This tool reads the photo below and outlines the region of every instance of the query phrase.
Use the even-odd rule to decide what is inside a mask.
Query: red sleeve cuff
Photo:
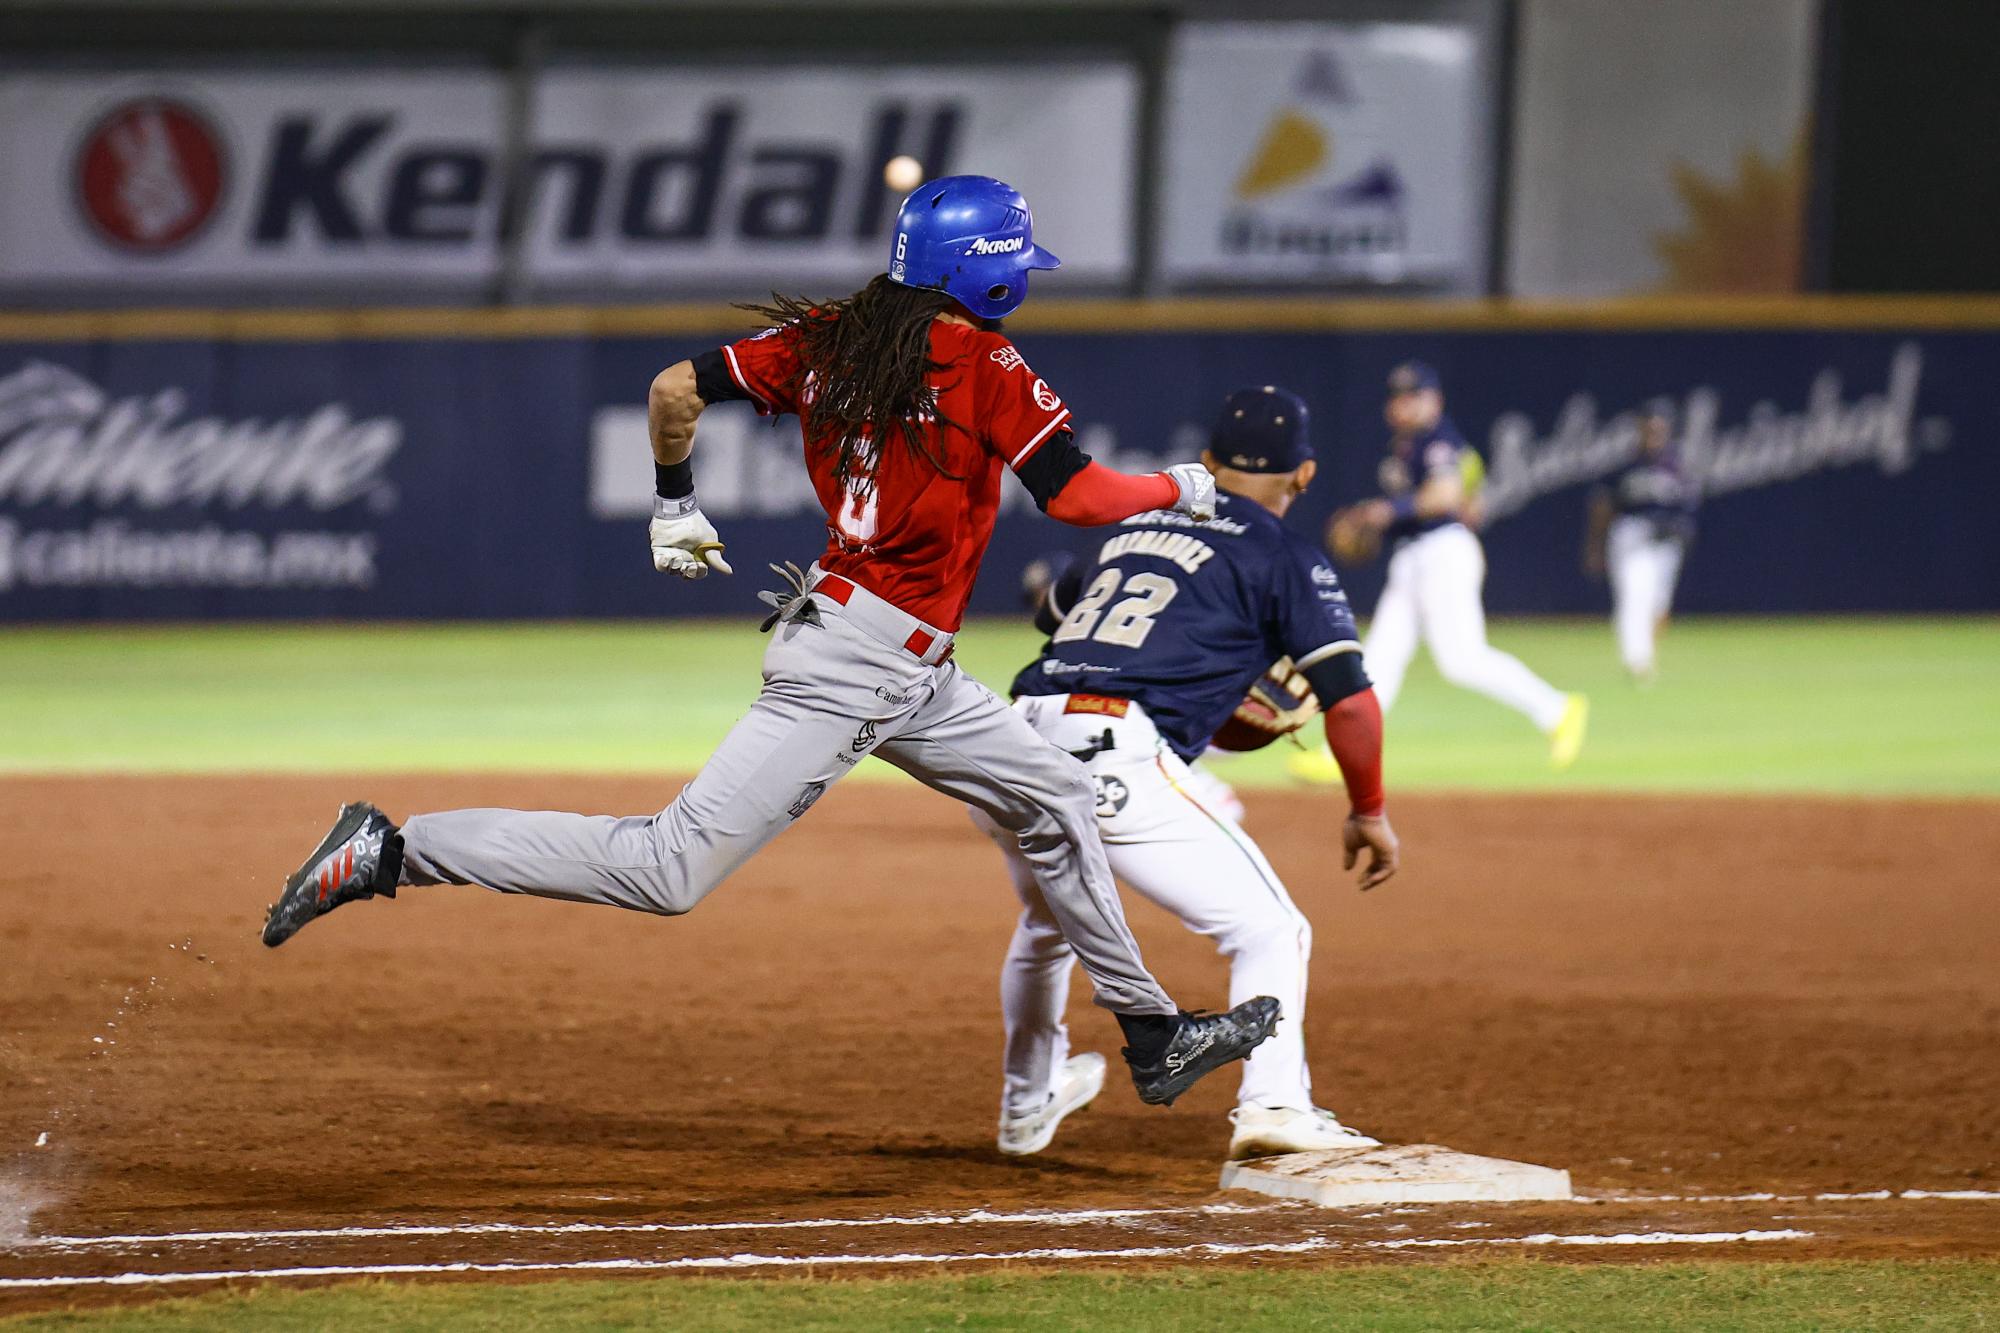
[[[1009,458],[1009,466],[1017,471],[1055,431],[1067,421],[1071,415],[1069,409],[1064,408],[1041,428]]]
[[[722,350],[730,376],[741,390],[748,395],[760,415],[773,415],[773,407],[769,396],[753,383],[742,364],[733,344],[724,344]]]
[[[1383,718],[1372,687],[1346,697],[1325,713],[1325,731],[1332,754],[1341,769],[1354,815],[1380,816],[1386,805],[1382,776]]]
[[[1056,519],[1077,526],[1101,526],[1155,509],[1168,508],[1180,498],[1179,485],[1163,472],[1134,477],[1092,462],[1074,475],[1048,502],[1047,512]]]

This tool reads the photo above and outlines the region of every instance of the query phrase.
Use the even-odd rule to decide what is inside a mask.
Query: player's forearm
[[[1589,505],[1584,543],[1584,560],[1586,569],[1601,568],[1605,560],[1608,531],[1613,514],[1613,509],[1609,499],[1601,492],[1593,494]]]
[[[1137,514],[1173,507],[1180,497],[1180,486],[1166,473],[1131,476],[1092,462],[1073,474],[1048,501],[1045,512],[1060,521],[1077,526],[1099,526],[1117,522]]]
[[[1328,745],[1342,773],[1354,815],[1367,817],[1383,814],[1386,803],[1382,779],[1383,720],[1379,704],[1372,687],[1344,697],[1323,715]]]
[[[667,466],[685,463],[691,452],[696,423],[705,403],[697,390],[696,374],[692,362],[683,360],[660,372],[652,383],[648,400],[648,425],[655,464]]]
[[[1412,499],[1412,508],[1417,517],[1427,519],[1458,514],[1464,499],[1464,489],[1461,482],[1452,477],[1438,477],[1424,483],[1415,493]]]

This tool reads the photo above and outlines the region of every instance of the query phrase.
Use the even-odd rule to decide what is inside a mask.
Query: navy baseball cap
[[[1441,381],[1435,368],[1422,361],[1411,360],[1398,365],[1388,376],[1387,387],[1391,396],[1428,390],[1441,390]]]
[[[1315,456],[1308,438],[1308,410],[1300,396],[1276,386],[1239,389],[1228,396],[1210,438],[1210,449],[1220,464],[1236,470],[1253,473],[1289,473]]]

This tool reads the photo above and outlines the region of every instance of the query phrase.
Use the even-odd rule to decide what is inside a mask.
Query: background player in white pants
[[[1060,519],[1090,526],[1167,505],[1194,520],[1213,514],[1213,479],[1196,465],[1140,478],[1109,471],[1080,454],[1064,426],[1070,413],[993,324],[1025,300],[1028,273],[1059,262],[1033,244],[1027,201],[1002,181],[962,175],[931,182],[910,195],[899,212],[889,271],[842,301],[778,300],[772,330],[670,367],[656,379],[648,407],[660,495],[649,534],[656,569],[691,579],[729,570],[717,532],[697,507],[689,457],[703,406],[733,399],[801,418],[806,467],[829,521],[829,543],[815,568],[775,597],[760,696],[693,780],[657,815],[621,817],[477,808],[412,816],[399,830],[373,805],[349,805],[269,913],[263,939],[273,947],[341,903],[410,885],[461,884],[676,916],[692,908],[871,752],[981,811],[1008,832],[1129,1043],[1124,1051],[1141,1100],[1167,1104],[1205,1073],[1244,1054],[1272,1031],[1278,1002],[1262,996],[1225,1015],[1182,1014],[1140,960],[1093,826],[1090,785],[1079,764],[1043,743],[1003,702],[952,664],[953,641],[993,528],[1003,471],[1011,467],[1040,506]]]
[[[1420,361],[1398,365],[1389,377],[1385,416],[1393,435],[1377,475],[1384,496],[1340,512],[1329,526],[1328,542],[1337,552],[1350,541],[1339,530],[1347,524],[1359,529],[1368,546],[1378,543],[1390,551],[1386,580],[1365,640],[1370,671],[1384,711],[1392,709],[1421,638],[1446,682],[1478,692],[1520,712],[1549,737],[1552,764],[1568,768],[1582,747],[1587,720],[1587,699],[1555,689],[1516,658],[1488,643],[1483,602],[1485,555],[1475,531],[1484,464],[1445,414],[1441,386],[1435,370]],[[1293,773],[1310,780],[1331,781],[1336,775],[1324,753],[1307,753],[1292,760]]]
[[[1223,493],[1215,520],[1196,530],[1171,512],[1137,516],[1056,583],[1038,624],[1052,635],[1042,654],[1015,680],[1016,708],[1038,733],[1084,761],[1096,786],[1097,822],[1113,869],[1128,886],[1213,940],[1230,962],[1230,996],[1277,995],[1284,1013],[1276,1034],[1247,1060],[1232,1121],[1232,1157],[1375,1144],[1315,1105],[1302,1037],[1312,928],[1252,838],[1193,783],[1188,764],[1231,719],[1248,689],[1281,655],[1292,657],[1327,710],[1327,729],[1348,779],[1352,810],[1341,835],[1347,865],[1368,849],[1363,888],[1393,875],[1400,854],[1382,807],[1380,713],[1364,673],[1351,613],[1333,570],[1309,541],[1285,529],[1280,518],[1314,476],[1303,402],[1269,386],[1231,395],[1205,457]],[[1095,1096],[1104,1061],[1092,1054],[1071,1056],[1063,1018],[1074,955],[1027,864],[1004,833],[985,821],[1005,855],[1023,907],[1000,982],[1007,1033],[999,1146],[1014,1155],[1047,1147],[1063,1117]]]
[[[1621,661],[1634,680],[1647,685],[1656,677],[1657,640],[1666,623],[1686,551],[1694,536],[1699,492],[1681,470],[1671,445],[1671,424],[1664,412],[1650,411],[1639,420],[1639,455],[1592,494],[1585,548],[1585,572],[1598,579],[1609,573],[1613,599],[1613,622]]]

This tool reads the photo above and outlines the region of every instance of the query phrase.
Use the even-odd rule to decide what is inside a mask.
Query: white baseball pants
[[[1008,704],[950,662],[930,664],[905,648],[915,628],[935,637],[934,663],[951,640],[860,589],[846,606],[814,597],[820,623],[780,622],[765,653],[763,691],[693,780],[659,814],[626,818],[483,808],[412,816],[404,825],[404,883],[479,884],[504,892],[618,906],[663,915],[685,914],[871,753],[980,811],[1010,838],[1058,933],[1075,952],[1095,986],[1097,1003],[1121,1014],[1173,1014],[1178,1008],[1147,970],[1128,926],[1097,831],[1092,783],[1080,762],[1044,742]]]
[[[1636,675],[1649,675],[1655,666],[1657,632],[1670,610],[1684,554],[1684,543],[1676,538],[1659,536],[1652,521],[1634,516],[1621,516],[1612,521],[1607,536],[1607,562],[1613,597],[1613,620],[1621,658],[1627,670]]]
[[[1238,1101],[1302,1109],[1313,1105],[1302,1030],[1312,931],[1264,856],[1238,823],[1195,793],[1187,765],[1167,747],[1137,704],[1129,705],[1124,716],[1065,711],[1070,695],[1023,698],[1014,706],[1037,732],[1061,749],[1079,752],[1112,741],[1085,761],[1096,790],[1096,820],[1112,868],[1133,890],[1177,916],[1190,929],[1211,938],[1230,963],[1229,1006],[1266,994],[1281,1000],[1282,1016],[1275,1033],[1245,1061]],[[1003,966],[1000,990],[1006,1029],[1002,1112],[1025,1113],[1044,1105],[1070,1049],[1064,1019],[1073,954],[1039,880],[1008,835],[975,812],[974,818],[999,844],[1024,907]]]
[[[1383,711],[1392,708],[1421,637],[1443,678],[1453,685],[1479,692],[1524,714],[1543,732],[1553,731],[1563,715],[1567,698],[1516,658],[1488,644],[1482,594],[1486,563],[1478,538],[1464,526],[1452,523],[1404,543],[1390,556],[1386,580],[1363,646],[1363,656]]]

